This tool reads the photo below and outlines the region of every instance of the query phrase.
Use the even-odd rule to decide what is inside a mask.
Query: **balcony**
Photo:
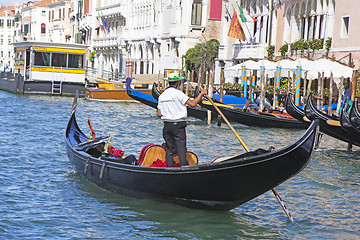
[[[222,59],[231,59],[244,60],[252,58],[258,59],[262,59],[266,56],[267,52],[267,44],[251,43],[237,43],[230,46],[225,47],[224,45],[220,45],[219,48],[219,58]],[[232,49],[232,55],[228,57],[227,51],[227,47],[231,47]]]
[[[233,47],[233,59],[248,59],[253,58],[258,59],[262,59],[266,56],[267,52],[267,44],[252,43],[248,43],[242,44],[244,43],[240,43],[238,44],[234,44]]]
[[[106,18],[110,17],[114,17],[114,18],[122,16],[121,11],[122,13],[124,9],[121,8],[123,8],[120,3],[119,4],[115,4],[102,7],[94,9],[97,11],[95,12],[100,12],[100,15],[105,17]]]
[[[108,37],[106,38],[97,38],[93,39],[93,47],[96,48],[117,48],[118,45],[117,40],[118,37]]]

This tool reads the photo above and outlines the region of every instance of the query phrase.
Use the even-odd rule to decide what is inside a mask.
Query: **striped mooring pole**
[[[250,77],[251,76],[250,82],[251,92],[251,102],[254,102],[254,93],[255,79],[255,75],[254,77],[251,73]]]
[[[296,82],[295,99],[295,105],[298,106],[300,105],[300,93],[301,77],[301,73],[302,69],[300,63],[299,64],[297,67]]]
[[[260,67],[260,85],[261,87],[261,83],[264,81],[265,67],[263,63]]]
[[[279,63],[276,68],[276,81],[275,86],[276,90],[279,90],[280,86],[281,71],[281,67]],[[276,94],[275,107],[279,107],[279,96],[280,95]]]
[[[242,71],[241,74],[241,84],[243,87],[243,95],[246,99],[247,95],[247,87],[246,74],[245,65],[243,62],[241,70]]]

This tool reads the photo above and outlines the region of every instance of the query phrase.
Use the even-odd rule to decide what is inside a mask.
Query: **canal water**
[[[76,173],[68,160],[65,152],[64,135],[73,99],[69,97],[37,96],[17,95],[0,91],[0,239],[200,239],[360,239],[360,148],[354,148],[352,152],[347,152],[345,144],[327,136],[323,136],[320,146],[314,153],[308,166],[299,174],[276,188],[296,222],[292,224],[283,212],[278,202],[270,191],[230,211],[223,212],[196,210],[149,200],[120,196],[99,188],[83,179]],[[139,103],[109,103],[89,102],[79,98],[77,113],[78,122],[83,131],[90,133],[86,118],[90,119],[97,136],[111,134],[111,144],[125,151],[125,154],[139,155],[141,147],[149,143],[162,143],[162,121],[156,117],[155,110]],[[220,128],[214,123],[209,125],[204,121],[189,119],[187,128],[188,148],[199,156],[200,164],[208,162],[217,157],[237,154],[244,151],[241,145],[224,123]],[[301,130],[264,129],[233,124],[235,129],[250,149],[272,146],[280,148],[293,142],[305,131]]]

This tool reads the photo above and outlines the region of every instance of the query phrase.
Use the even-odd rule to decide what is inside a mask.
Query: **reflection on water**
[[[0,130],[2,134],[0,141],[0,199],[2,203],[0,210],[0,239],[30,239],[34,238],[47,239],[59,238],[94,239],[106,238],[115,239],[123,238],[128,239],[354,239],[359,238],[360,220],[359,206],[360,202],[360,148],[355,147],[353,152],[346,152],[347,145],[324,135],[319,148],[314,154],[308,166],[301,173],[276,188],[295,219],[295,224],[290,223],[273,195],[270,191],[256,198],[231,211],[221,212],[195,210],[148,200],[120,196],[104,190],[82,179],[75,173],[66,156],[64,142],[64,133],[71,109],[73,98],[44,96],[28,96],[16,95],[0,91]],[[143,146],[149,143],[162,143],[162,121],[156,117],[155,109],[136,103],[104,103],[88,102],[80,99],[77,111],[78,123],[86,134],[90,134],[86,119],[90,119],[97,136],[111,134],[114,147],[125,150],[125,154],[138,154]],[[188,148],[199,156],[200,164],[208,162],[219,156],[227,156],[241,153],[245,150],[224,123],[219,127],[214,123],[208,126],[204,120],[188,119],[187,140]],[[292,143],[305,131],[303,130],[265,129],[232,124],[249,149],[266,148],[271,145],[278,149]]]

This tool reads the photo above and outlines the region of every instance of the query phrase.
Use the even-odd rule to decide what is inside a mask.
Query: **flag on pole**
[[[231,18],[232,20],[231,15],[228,10],[225,4],[226,14],[225,18],[226,16],[227,20],[227,22],[229,18],[231,21]]]
[[[105,34],[106,32],[106,31],[103,24],[102,25],[102,20],[100,14],[100,12],[98,12],[98,18],[100,25],[104,32]]]
[[[239,7],[241,21],[244,23],[245,22],[249,22],[254,23],[258,21],[257,19],[253,17],[242,9],[242,8]]]
[[[107,33],[110,33],[110,31],[108,26],[103,15],[102,14],[102,18],[105,29],[109,32]]]
[[[245,41],[246,38],[242,27],[241,26],[240,22],[238,18],[235,9],[233,15],[234,16],[232,16],[228,33],[228,36],[231,37],[244,41]]]

